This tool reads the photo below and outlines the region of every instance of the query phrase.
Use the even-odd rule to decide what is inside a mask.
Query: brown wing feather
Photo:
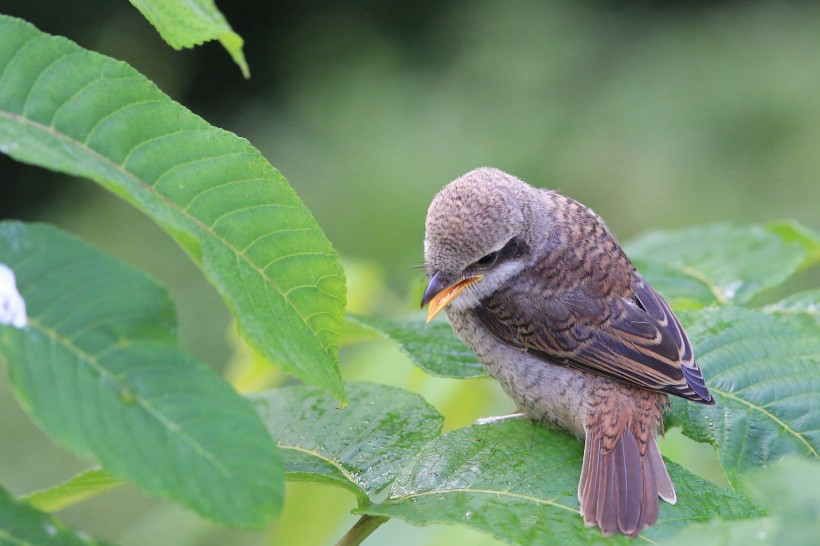
[[[582,286],[564,287],[560,292],[543,294],[543,297],[532,297],[532,288],[539,285],[538,279],[525,277],[539,274],[538,269],[522,273],[523,282],[516,285],[529,291],[529,295],[501,290],[483,302],[476,312],[478,318],[490,332],[504,342],[521,347],[553,363],[564,364],[605,375],[652,390],[664,392],[706,404],[715,403],[707,389],[684,330],[666,303],[636,272],[632,271],[632,290],[628,297],[616,295],[591,295]]]

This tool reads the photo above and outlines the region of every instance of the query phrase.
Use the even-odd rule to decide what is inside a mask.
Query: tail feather
[[[597,519],[597,506],[599,475],[598,464],[600,460],[600,454],[592,448],[590,442],[586,442],[584,450],[584,458],[581,477],[579,482],[578,497],[581,502],[580,512],[584,518],[585,524],[592,526]],[[595,502],[583,502],[583,499],[596,499]]]
[[[643,517],[645,522],[644,527],[650,526],[656,522],[659,514],[659,504],[658,500],[659,494],[657,482],[653,465],[649,464],[643,464],[642,468],[644,479],[643,485],[644,487],[644,493],[642,500],[644,510]],[[632,536],[636,536],[642,528],[638,528]]]
[[[654,473],[655,482],[657,486],[659,496],[665,501],[670,504],[676,504],[676,494],[675,489],[661,455],[656,441],[652,440],[647,447],[647,455]]]
[[[643,508],[643,499],[648,493],[646,489],[652,480],[642,476],[648,469],[651,473],[651,466],[642,464],[636,441],[632,434],[625,434],[621,440],[616,444],[613,454],[615,473],[614,489],[615,499],[617,503],[617,529],[613,529],[613,533],[618,530],[627,535],[637,534],[640,530],[638,526]]]
[[[599,461],[599,478],[598,495],[596,511],[598,518],[598,524],[601,528],[603,534],[606,536],[613,534],[617,528],[617,510],[612,509],[616,502],[614,482],[616,478],[615,471],[614,458],[611,453],[606,456],[602,456]]]
[[[603,435],[587,436],[581,478],[578,491],[582,515],[587,526],[599,525],[604,536],[609,536],[619,532],[629,537],[635,537],[645,528],[655,523],[658,517],[659,497],[674,503],[675,493],[654,438],[650,438],[645,453],[641,455],[635,435],[628,428],[610,451],[605,449]]]

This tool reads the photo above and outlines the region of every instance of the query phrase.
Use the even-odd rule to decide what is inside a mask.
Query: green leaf
[[[52,438],[81,456],[100,462],[113,476],[133,482],[150,493],[175,500],[216,521],[232,525],[262,526],[281,510],[284,476],[279,451],[250,404],[203,364],[176,348],[176,340],[166,332],[174,329],[172,310],[166,292],[143,273],[112,258],[50,226],[3,222],[0,226],[0,260],[15,272],[18,289],[28,308],[29,325],[25,328],[0,327],[0,355],[7,363],[12,386],[25,409]]]
[[[93,469],[82,472],[71,479],[56,486],[29,494],[21,499],[40,510],[48,512],[55,512],[78,503],[86,499],[109,490],[121,484],[121,482],[112,477],[105,471],[101,469]]]
[[[531,545],[536,544],[588,545],[593,544],[636,544],[623,536],[604,538],[598,529],[585,528],[579,512],[577,489],[583,453],[583,444],[566,433],[550,430],[528,421],[516,420],[486,425],[478,425],[450,432],[429,443],[396,479],[384,503],[359,508],[356,512],[379,516],[397,517],[415,525],[428,525],[436,523],[464,525],[489,534],[511,544]],[[757,517],[761,512],[739,495],[720,488],[693,475],[675,464],[666,462],[678,494],[678,503],[674,506],[661,502],[659,521],[641,534],[638,543],[648,542],[676,534],[686,523],[720,517],[731,519]]]
[[[353,382],[346,384],[352,402],[343,409],[338,409],[338,402],[318,389],[307,387],[280,388],[249,396],[285,455],[285,468],[289,478],[344,486],[363,499],[384,489],[422,445],[440,433],[443,417],[419,396],[397,388],[374,384]]]
[[[409,356],[413,363],[429,374],[442,377],[461,378],[479,377],[486,375],[483,365],[478,361],[473,353],[461,340],[456,337],[451,326],[446,322],[438,321],[427,324],[421,318],[411,318],[395,320],[348,315],[349,319],[397,342],[403,352]]]
[[[772,222],[766,226],[768,230],[777,235],[788,244],[798,244],[803,247],[806,253],[806,257],[800,267],[801,271],[807,269],[819,263],[820,263],[820,233],[809,227],[801,224],[795,221]]]
[[[660,287],[671,282],[682,283],[681,275],[697,281],[709,288],[714,299],[721,303],[745,303],[758,293],[782,283],[796,272],[806,256],[804,249],[798,244],[790,244],[761,226],[738,227],[723,224],[710,226],[689,228],[672,232],[656,232],[645,235],[624,246],[627,254],[641,264],[649,282],[664,294]],[[692,299],[703,302],[703,290],[692,286]],[[671,268],[680,273],[671,281],[666,278]],[[656,279],[653,275],[659,268],[662,274]]]
[[[769,517],[747,521],[718,521],[690,526],[671,542],[665,543],[669,546],[689,546],[694,543],[700,546],[733,546],[741,544],[752,544],[756,546],[814,546],[817,542],[817,526],[820,519],[820,491],[817,486],[820,481],[820,463],[793,458],[788,458],[774,464],[764,472],[755,472],[744,480],[743,487],[755,501],[768,510]]]
[[[262,354],[305,382],[321,386],[343,400],[344,392],[338,369],[338,339],[345,307],[344,273],[335,252],[310,213],[285,180],[247,141],[211,126],[161,93],[153,84],[125,64],[82,49],[66,39],[45,35],[23,21],[0,15],[0,149],[17,160],[92,179],[137,206],[165,229],[192,257],[234,311],[242,332]]]
[[[802,328],[811,328],[813,324],[817,331],[820,336],[820,289],[814,289],[793,294],[779,301],[764,307],[765,312],[785,318],[790,318],[799,324],[803,324]]]
[[[769,313],[792,314],[804,314],[812,316],[820,316],[820,289],[814,289],[797,293],[789,296],[775,303],[766,306],[764,310]]]
[[[694,350],[709,387],[717,402],[713,407],[673,398],[671,423],[682,425],[685,434],[699,441],[707,441],[715,445],[719,461],[729,482],[736,486],[744,472],[767,464],[784,456],[795,454],[817,459],[820,448],[820,336],[816,327],[805,328],[795,321],[754,310],[731,307],[706,309],[686,315],[687,330],[694,344]]]
[[[157,30],[165,41],[175,49],[190,48],[215,39],[220,42],[240,68],[245,79],[250,77],[249,69],[242,50],[243,42],[242,38],[234,32],[223,15],[217,8],[212,0],[129,0]]]
[[[67,529],[58,521],[49,515],[39,511],[25,503],[16,502],[5,489],[0,488],[0,545],[7,546],[103,546],[103,542],[80,536],[76,533]]]
[[[696,309],[717,303],[716,297],[708,284],[677,267],[659,262],[643,261],[636,258],[633,262],[637,269],[676,311],[687,309]]]

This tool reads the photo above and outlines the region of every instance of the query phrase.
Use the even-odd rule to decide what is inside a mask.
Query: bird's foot
[[[485,425],[508,420],[512,419],[516,419],[525,417],[525,414],[522,412],[507,415],[486,417],[477,419],[475,422],[476,425]]]

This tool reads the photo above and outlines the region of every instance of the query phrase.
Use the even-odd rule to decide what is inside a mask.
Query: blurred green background
[[[727,221],[740,223],[792,218],[820,227],[820,6],[815,2],[507,1],[376,2],[372,0],[217,3],[244,41],[253,77],[246,82],[223,50],[213,43],[192,51],[173,52],[129,3],[85,0],[62,2],[0,2],[0,12],[23,17],[47,32],[66,36],[85,47],[127,61],[157,83],[161,89],[212,123],[248,138],[289,179],[343,257],[350,282],[350,310],[390,316],[415,311],[424,280],[420,269],[425,208],[442,185],[473,167],[493,164],[536,185],[558,189],[596,209],[622,241],[648,229]],[[148,271],[167,286],[178,305],[183,345],[216,369],[235,378],[255,359],[238,340],[225,306],[178,248],[152,223],[90,182],[70,179],[16,163],[0,155],[0,217],[51,222]],[[354,498],[344,491],[291,483],[284,517],[266,533],[225,530],[169,503],[153,500],[126,486],[58,514],[67,524],[122,545],[322,545],[334,543],[353,523]],[[435,380],[418,371],[390,342],[371,342],[342,349],[342,377],[397,385],[420,393],[446,415],[446,427],[464,426],[479,417],[514,409],[491,380]],[[0,383],[0,482],[17,495],[64,480],[88,465],[63,452],[34,427],[19,408],[3,377]],[[499,544],[464,528],[415,528],[391,520],[365,543],[412,546],[460,543]],[[710,449],[689,442],[673,430],[662,447],[666,455],[719,484],[724,482]],[[264,379],[272,385],[290,381],[273,372]]]

